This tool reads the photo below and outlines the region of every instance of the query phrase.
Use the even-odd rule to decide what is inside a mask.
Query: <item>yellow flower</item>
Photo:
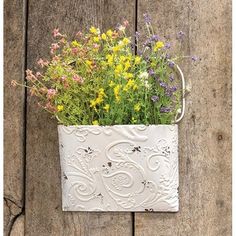
[[[126,45],[130,43],[130,39],[125,37],[122,41],[123,41],[124,45]]]
[[[104,101],[103,98],[104,97],[98,96],[95,101],[97,105],[98,104],[99,104],[103,102]]]
[[[138,86],[135,84],[135,80],[131,79],[129,79],[123,90],[126,91],[130,90],[129,89],[133,87],[134,89],[134,86]]]
[[[122,46],[119,45],[115,46],[112,48],[113,52],[117,52],[122,48],[120,47]]]
[[[132,54],[128,54],[126,57],[127,60],[131,61],[132,59]]]
[[[104,98],[106,95],[103,88],[100,88],[98,94],[98,98],[97,96],[96,100],[91,100],[90,103],[90,107],[94,107],[95,108],[97,104],[101,104],[104,100]]]
[[[137,84],[136,83],[133,87],[133,90],[137,90],[138,88]]]
[[[94,125],[99,125],[99,122],[96,120],[95,120],[91,123]]]
[[[126,57],[122,55],[120,57],[120,61],[123,62],[126,60]]]
[[[120,64],[116,66],[115,70],[115,74],[118,75],[123,71],[123,66]]]
[[[133,116],[131,122],[134,123],[138,122],[137,121]]]
[[[131,66],[130,62],[128,61],[126,61],[125,64],[125,71],[127,71]]]
[[[141,57],[137,56],[135,58],[135,64],[139,64],[141,60]]]
[[[113,61],[114,59],[113,55],[108,54],[106,57],[107,61],[108,61],[108,65],[112,66],[113,65]]]
[[[78,47],[82,45],[77,41],[75,39],[73,42],[72,40],[71,46],[74,47]]]
[[[63,105],[59,105],[58,104],[57,109],[59,112],[63,110],[64,108],[64,106]]]
[[[131,73],[129,73],[125,72],[124,74],[124,78],[127,79],[133,78],[135,76]]]
[[[90,107],[91,107],[95,108],[97,103],[96,102],[95,100],[90,100]]]
[[[93,37],[93,41],[95,42],[99,42],[100,40],[100,38],[96,36],[97,37]]]
[[[140,105],[138,102],[135,106],[134,104],[134,109],[136,112],[140,111],[141,106]]]
[[[119,94],[121,86],[122,85],[116,85],[114,88],[114,93],[116,100],[116,101],[120,101],[120,98]]]
[[[90,32],[93,34],[100,34],[100,32],[99,28],[96,28],[92,26],[90,29]]]
[[[155,44],[154,49],[155,52],[164,47],[164,43],[161,41],[159,41]]]
[[[106,112],[108,112],[110,108],[110,106],[111,105],[107,104],[103,107]]]
[[[131,87],[135,84],[135,81],[132,79],[130,79],[127,84],[130,88]]]
[[[107,37],[105,33],[104,32],[101,36],[102,39],[105,40],[107,39]]]
[[[92,65],[92,61],[88,60],[86,60],[85,63],[90,67]]]
[[[112,80],[109,84],[110,87],[113,87],[115,84]]]
[[[105,96],[105,93],[103,88],[100,88],[99,91],[99,95],[101,96]]]
[[[112,37],[113,31],[111,30],[109,30],[106,32],[107,36]]]

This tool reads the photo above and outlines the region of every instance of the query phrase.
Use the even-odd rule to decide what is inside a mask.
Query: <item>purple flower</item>
[[[151,22],[151,19],[149,15],[146,13],[144,14],[143,14],[145,22],[148,24],[152,23]]]
[[[140,36],[140,34],[137,30],[135,33],[135,37],[137,40]]]
[[[198,59],[196,56],[192,56],[191,58],[193,62],[197,61]]]
[[[177,39],[182,40],[184,38],[185,34],[183,31],[179,31],[181,32],[178,32],[177,37]]]
[[[137,50],[137,55],[141,56],[142,55],[142,51],[141,50]]]
[[[166,59],[170,59],[171,55],[170,57],[170,54],[167,53],[165,57]]]
[[[177,89],[177,87],[175,86],[171,87],[170,90],[171,92],[175,92]]]
[[[166,107],[161,107],[160,110],[161,113],[166,113],[170,112],[170,108]]]
[[[172,92],[169,90],[168,89],[165,93],[166,96],[171,97],[172,96]]]
[[[149,72],[150,77],[151,76],[155,75],[155,73],[153,69],[150,69]]]
[[[156,95],[153,95],[151,98],[151,99],[153,102],[157,102],[159,99],[160,98]]]
[[[132,43],[129,45],[131,46],[131,50],[135,50],[135,45],[136,44]]]
[[[169,42],[167,42],[164,47],[166,49],[170,49],[171,45]]]
[[[169,79],[172,83],[174,80],[174,75],[172,73],[169,78]]]
[[[167,84],[161,81],[160,83],[159,83],[161,87],[166,88],[167,88]]]
[[[175,66],[175,63],[172,61],[169,61],[168,65],[171,69],[172,68]]]
[[[146,47],[151,47],[151,41],[152,40],[148,39],[144,42],[143,46]]]
[[[158,35],[152,35],[151,37],[151,41],[155,41],[155,42],[159,40],[160,39]]]

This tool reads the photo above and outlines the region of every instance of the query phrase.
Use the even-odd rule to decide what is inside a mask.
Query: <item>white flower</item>
[[[144,81],[144,86],[148,89],[150,89],[151,85],[149,84],[147,80]]]
[[[118,43],[118,45],[123,46],[124,45],[123,41],[120,40]]]
[[[140,79],[144,79],[144,80],[148,79],[148,74],[145,70],[145,72],[142,72],[139,76]]]
[[[125,30],[125,26],[121,25],[118,27],[119,32],[120,31],[124,31]]]

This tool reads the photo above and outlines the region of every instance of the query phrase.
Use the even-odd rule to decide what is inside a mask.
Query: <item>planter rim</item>
[[[179,125],[177,124],[152,124],[148,125],[140,124],[120,124],[122,125],[118,124],[120,125],[67,125],[69,126],[65,125],[56,125],[59,127],[72,127],[70,128],[75,127],[73,128],[80,127],[94,127],[94,128],[98,127],[102,128],[111,127],[125,127],[132,126],[134,127],[143,126],[141,127],[145,126],[149,127],[150,126],[156,126],[171,127],[169,126],[173,127],[177,127]]]

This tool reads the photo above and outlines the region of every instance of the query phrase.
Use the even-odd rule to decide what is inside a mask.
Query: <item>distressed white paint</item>
[[[62,202],[64,211],[167,211],[174,212],[178,211],[178,125],[152,125],[148,126],[140,125],[93,126],[64,126],[58,126],[62,177]]]

